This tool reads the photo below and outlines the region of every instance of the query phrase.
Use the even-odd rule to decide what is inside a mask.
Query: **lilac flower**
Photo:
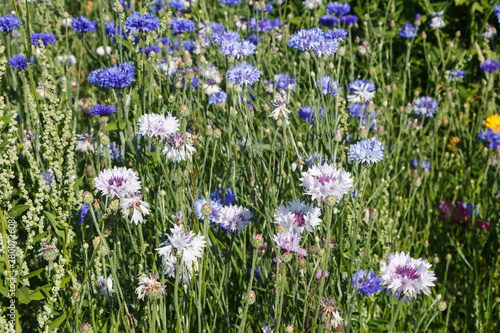
[[[27,69],[27,59],[24,55],[18,54],[19,55],[14,55],[8,62],[8,64],[14,68],[21,70],[23,70]],[[34,59],[32,55],[30,58],[30,66],[32,66],[34,62]]]
[[[210,24],[210,28],[211,28],[214,34],[221,34],[225,32],[226,30],[226,28],[223,23],[215,22],[211,22]]]
[[[97,25],[96,21],[91,21],[87,18],[83,16],[79,17],[81,18],[76,18],[71,21],[71,24],[74,30],[79,33],[87,33],[95,31],[97,27]]]
[[[322,42],[318,45],[313,48],[313,52],[317,57],[321,57],[333,55],[337,50],[338,46],[337,41],[332,39],[327,39]]]
[[[492,73],[497,71],[500,67],[500,62],[496,60],[486,59],[480,66],[480,67],[484,72],[488,72]]]
[[[319,226],[322,221],[320,218],[321,213],[319,208],[315,207],[311,204],[307,204],[299,200],[293,200],[285,205],[280,205],[276,210],[274,217],[274,223],[283,226],[285,230],[289,230],[301,235],[305,231],[309,233],[313,233],[315,228]]]
[[[90,73],[88,76],[88,79],[91,83],[100,87],[109,88],[117,88],[121,89],[130,86],[133,80],[135,73],[135,69],[133,64],[125,62],[121,64],[117,64],[111,67],[99,69]]]
[[[247,56],[255,53],[256,46],[250,42],[248,41],[244,41],[242,42],[235,42],[225,43],[221,44],[221,52],[225,55],[229,57],[233,57],[239,59],[245,56]]]
[[[322,30],[318,28],[308,29],[302,29],[297,32],[291,36],[288,42],[288,46],[299,50],[304,51],[311,49],[320,45],[325,39],[324,34]]]
[[[264,32],[272,30],[281,26],[281,22],[279,18],[275,19],[276,20],[264,19],[259,21],[254,17],[250,19],[250,27],[251,27],[253,31]]]
[[[221,91],[210,95],[208,102],[209,104],[214,105],[218,105],[218,106],[222,105],[226,102],[227,98],[227,94],[223,91]]]
[[[231,7],[236,5],[240,3],[242,1],[240,0],[220,0],[220,4],[224,6],[229,6]]]
[[[326,31],[324,35],[326,39],[332,39],[337,41],[338,42],[344,41],[344,40],[347,36],[348,33],[343,29],[341,28],[337,28],[339,29],[335,29]]]
[[[320,121],[324,115],[324,108],[319,108],[314,109],[310,106],[306,106],[299,109],[298,114],[300,118],[311,124],[314,124],[314,120],[316,113],[319,117]]]
[[[40,46],[38,45],[40,45],[39,41],[41,40],[42,41],[44,46],[45,46],[56,43],[56,38],[54,34],[50,33],[32,33],[31,35],[31,39],[32,45]]]
[[[304,194],[311,195],[312,199],[325,199],[331,195],[338,202],[352,187],[354,182],[349,172],[347,172],[342,168],[338,169],[336,164],[325,164],[323,165],[314,165],[306,172],[302,172],[302,178],[299,179],[301,182],[300,186],[305,187],[306,193]]]
[[[361,163],[373,164],[382,161],[384,157],[384,147],[381,142],[376,139],[370,139],[361,141],[349,147],[348,157],[352,160],[356,162]]]
[[[160,21],[157,17],[150,13],[146,13],[141,16],[139,12],[135,12],[127,18],[126,23],[126,27],[130,32],[135,33],[146,33],[156,31],[160,26]]]
[[[434,282],[436,278],[433,271],[428,271],[431,266],[425,259],[414,259],[408,254],[395,252],[395,254],[389,254],[387,262],[381,261],[381,268],[383,284],[389,288],[392,292],[408,293],[411,296],[415,298],[422,292],[427,295],[429,295],[430,291],[429,287],[434,286]]]
[[[323,76],[321,79],[321,89],[323,93],[323,95],[328,95],[328,94],[334,97],[338,96],[337,95],[337,88],[340,92],[341,91],[341,87],[339,87],[336,81],[332,80],[330,76]],[[315,85],[320,86],[320,82],[318,80]]]
[[[383,282],[379,278],[374,271],[369,271],[361,269],[352,276],[353,288],[358,290],[357,291],[361,294],[365,296],[369,296],[382,291],[381,283]]]
[[[322,25],[326,27],[336,27],[338,24],[338,18],[333,16],[323,15],[325,16],[320,17],[319,22]]]
[[[116,166],[112,169],[106,169],[100,172],[98,176],[94,178],[95,188],[101,191],[102,195],[109,196],[111,199],[115,197],[122,198],[130,197],[141,190],[141,182],[133,170],[123,167],[117,168]]]
[[[236,42],[240,40],[240,36],[237,32],[233,31],[226,31],[228,32],[220,33],[214,33],[212,36],[212,40],[215,44],[220,45],[224,43]]]
[[[5,15],[4,17],[0,17],[0,31],[4,33],[9,33],[14,30],[19,28],[19,22],[22,26],[23,22],[23,21],[19,19],[19,21],[17,15]]]
[[[196,30],[196,26],[194,22],[192,20],[188,19],[180,19],[172,18],[172,23],[170,27],[170,29],[174,31],[174,35],[181,34],[179,33],[191,32]]]
[[[116,107],[111,105],[99,104],[97,104],[93,106],[93,107],[90,111],[91,115],[94,116],[107,116],[111,115],[116,112]]]
[[[240,65],[236,65],[230,70],[226,73],[227,78],[231,83],[241,85],[239,86],[251,85],[259,80],[260,76],[258,69],[249,64],[245,63]]]
[[[341,20],[341,23],[348,26],[357,24],[358,20],[358,17],[354,15],[344,15],[346,16],[342,16],[340,20]]]
[[[274,242],[276,243],[276,247],[281,249],[284,252],[290,253],[291,252],[297,252],[300,250],[300,246],[301,236],[298,234],[296,234],[292,231],[284,231],[284,232],[276,234],[273,238]]]
[[[439,109],[438,104],[436,100],[429,96],[425,96],[416,99],[413,106],[413,109],[416,114],[421,115],[432,118],[438,109]]]
[[[409,39],[415,38],[417,35],[418,27],[416,28],[410,23],[406,23],[403,27],[399,32],[399,35],[404,38]]]
[[[209,215],[209,221],[214,222],[216,222],[219,218],[219,213],[223,206],[220,201],[221,200],[212,200],[211,198],[210,202],[211,212]],[[198,219],[202,220],[204,219],[204,215],[202,213],[202,209],[203,205],[207,203],[207,201],[204,197],[195,201],[195,211],[198,218]]]
[[[316,273],[316,276],[317,280],[320,280],[322,276],[322,270],[320,267]],[[325,275],[325,279],[327,277],[329,277],[330,273],[331,272],[326,271]]]
[[[333,3],[329,3],[326,7],[326,13],[331,15],[332,14],[337,16],[341,16],[347,14],[350,10],[351,9],[349,4],[347,3],[331,2]]]

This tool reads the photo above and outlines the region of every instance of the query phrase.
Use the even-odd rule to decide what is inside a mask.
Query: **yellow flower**
[[[500,116],[496,114],[491,116],[486,119],[486,127],[490,128],[496,131],[500,131]]]

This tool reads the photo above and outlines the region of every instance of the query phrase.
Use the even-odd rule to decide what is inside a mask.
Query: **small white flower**
[[[273,112],[268,116],[276,120],[283,119],[287,120],[288,119],[288,115],[291,111],[286,108],[286,105],[288,101],[287,91],[281,90],[280,91],[276,93],[274,99],[271,103],[271,106],[274,107],[274,108]]]
[[[160,139],[164,139],[175,133],[179,128],[179,122],[177,118],[173,116],[169,113],[165,116],[166,115],[155,114],[153,113],[144,115],[140,118],[138,123],[139,127],[137,134],[145,135],[151,138],[155,137]]]
[[[319,218],[321,213],[319,208],[315,207],[311,204],[307,204],[298,200],[294,200],[285,205],[280,205],[276,210],[274,223],[281,225],[287,230],[290,230],[298,234],[302,234],[304,230],[310,233],[314,232],[314,229],[323,221]]]
[[[230,231],[235,231],[239,232],[252,223],[250,220],[254,215],[247,209],[240,206],[232,205],[230,206],[225,206],[219,210],[218,214],[219,218],[216,222],[223,225],[224,227],[229,228]]]
[[[352,187],[354,182],[349,172],[346,172],[343,168],[337,169],[336,164],[325,164],[323,165],[314,165],[306,172],[302,172],[301,186],[305,187],[306,191],[305,193],[311,196],[314,201],[316,198],[325,199],[329,196],[331,196],[337,201],[341,199]]]
[[[124,198],[121,199],[120,206],[122,210],[122,214],[128,217],[132,211],[132,215],[131,222],[133,222],[137,225],[139,222],[144,224],[143,215],[149,215],[150,211],[149,209],[150,207],[147,202],[142,201],[142,194],[137,194],[130,197]]]
[[[443,10],[439,12],[432,12],[432,14],[433,18],[431,19],[430,24],[431,28],[435,30],[435,29],[439,29],[444,27],[445,25],[445,23],[443,19],[444,10]]]
[[[220,91],[221,91],[221,89],[218,85],[218,83],[214,80],[208,80],[203,86],[203,88],[205,92],[207,95],[211,95]]]
[[[141,187],[141,183],[133,170],[123,167],[117,168],[116,166],[112,169],[106,169],[100,172],[98,176],[94,178],[96,188],[101,191],[102,195],[106,195],[112,198],[116,197],[121,198],[129,197],[140,191]]]
[[[166,286],[160,285],[162,284],[158,282],[159,276],[158,274],[154,274],[148,273],[150,274],[142,274],[139,278],[139,286],[135,292],[140,300],[144,300],[145,295],[149,300],[155,300],[161,297],[165,292]]]
[[[311,10],[315,9],[321,5],[322,4],[322,0],[307,0],[303,2],[303,6],[304,5],[306,9]]]
[[[81,135],[78,134],[76,135],[77,139],[75,150],[77,151],[88,152],[94,152],[94,145],[92,140],[88,132],[87,131],[83,131]]]
[[[165,154],[167,159],[177,163],[185,160],[191,158],[193,152],[197,151],[189,142],[185,142],[183,133],[178,132],[170,136],[163,150],[163,154]],[[185,136],[189,139],[188,135]]]
[[[333,328],[336,329],[343,327],[343,319],[338,311],[334,311],[332,314],[330,323]]]
[[[107,281],[103,276],[99,276],[98,279],[97,284],[99,288],[99,293],[107,298],[111,296],[113,292],[113,280],[110,275],[109,277],[108,275]]]

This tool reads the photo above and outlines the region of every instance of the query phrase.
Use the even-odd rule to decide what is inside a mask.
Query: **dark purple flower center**
[[[411,280],[415,280],[420,278],[420,274],[418,273],[416,268],[411,267],[407,265],[403,266],[398,266],[395,271],[395,273],[401,276]]]
[[[423,105],[426,109],[432,109],[433,105],[432,107],[432,101],[425,101],[424,100]]]
[[[108,184],[111,186],[116,185],[114,186],[120,187],[127,181],[122,177],[113,177],[108,180]]]
[[[336,177],[333,177],[329,175],[323,175],[317,178],[317,179],[320,184],[324,186],[325,184],[329,182],[336,181]]]
[[[295,215],[293,223],[299,227],[303,227],[306,223],[305,222],[305,217],[304,219],[305,213],[303,212],[294,213],[294,215]]]
[[[184,138],[182,133],[176,133],[178,134],[173,134],[169,139],[169,145],[175,149],[177,150],[181,150],[183,148],[184,144]]]

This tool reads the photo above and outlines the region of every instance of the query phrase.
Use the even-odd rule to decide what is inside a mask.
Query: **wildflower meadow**
[[[81,1],[47,0],[3,0],[0,10],[0,332],[208,332],[294,332],[500,332],[500,166],[499,52],[500,4],[485,0],[384,0],[329,2],[325,0],[103,0]]]

